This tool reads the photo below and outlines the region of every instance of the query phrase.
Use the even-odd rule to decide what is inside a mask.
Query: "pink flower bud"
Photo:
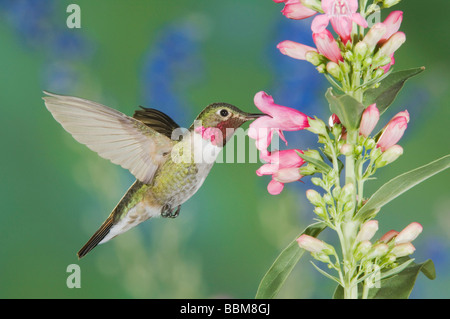
[[[376,160],[375,165],[377,168],[382,167],[393,162],[399,158],[403,153],[403,148],[399,145],[394,145],[390,147],[384,152],[383,152],[381,156]]]
[[[331,32],[326,29],[319,33],[313,33],[313,39],[319,52],[320,53],[330,60],[336,63],[344,60],[342,56],[338,45],[336,41],[332,35]]]
[[[307,18],[312,16],[318,12],[306,7],[301,4],[300,0],[287,0],[284,8],[281,12],[288,18],[291,19],[299,20]]]
[[[356,242],[365,241],[367,241],[371,239],[375,234],[378,229],[378,221],[374,220],[369,220],[362,226],[356,238]]]
[[[400,140],[404,133],[407,127],[407,123],[409,122],[409,115],[407,111],[403,111],[394,116],[388,123],[385,127],[383,132],[377,142],[377,145],[383,152],[389,148],[394,145]]]
[[[287,40],[280,42],[277,46],[281,53],[290,57],[301,60],[306,60],[306,53],[309,52],[314,51],[312,52],[317,52],[318,51],[314,48],[303,44],[288,40]]]
[[[403,16],[403,12],[401,11],[392,11],[384,21],[382,24],[386,27],[386,31],[384,35],[382,36],[380,40],[384,41],[388,39],[395,33],[399,30],[402,20]]]
[[[360,134],[364,136],[364,137],[368,137],[369,135],[373,130],[378,122],[380,115],[379,111],[375,104],[372,104],[366,108],[362,115],[360,126]]]
[[[382,56],[386,56],[389,57],[406,41],[406,37],[404,33],[402,32],[395,32],[380,49],[378,53]]]
[[[402,257],[410,255],[415,252],[415,248],[411,243],[407,242],[409,243],[404,243],[394,246],[394,247],[391,252],[394,255],[398,258],[398,257]]]
[[[335,114],[333,113],[330,117],[328,122],[330,127],[332,127],[336,124],[340,124],[341,123],[339,117]]]
[[[304,234],[297,239],[297,241],[299,246],[304,249],[312,253],[323,253],[328,255],[332,253],[332,250],[331,250],[329,245],[328,245],[324,242],[314,237]]]
[[[395,243],[396,245],[401,244],[408,243],[414,240],[421,233],[423,229],[422,225],[416,222],[413,222],[407,226],[397,235],[395,239]]]
[[[379,241],[385,243],[387,243],[393,238],[399,234],[399,232],[394,230],[390,230],[381,237]]]

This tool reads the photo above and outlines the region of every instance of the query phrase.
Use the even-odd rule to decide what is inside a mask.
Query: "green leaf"
[[[298,262],[306,250],[300,248],[295,240],[302,234],[300,234],[282,251],[262,279],[258,288],[255,298],[260,299],[275,298],[282,286],[294,267]],[[316,237],[327,227],[323,221],[309,225],[302,233],[311,236]]]
[[[398,263],[401,265],[391,270],[382,271],[381,275],[381,279],[379,283],[375,283],[373,288],[369,289],[368,298],[371,299],[407,299],[411,293],[418,275],[421,272],[428,278],[432,280],[436,277],[434,265],[431,259],[419,264],[413,263],[409,257],[398,258]],[[344,295],[342,286],[338,286],[335,291],[333,298],[342,300]],[[358,285],[358,298],[362,297],[363,284],[362,283]],[[391,273],[401,267],[402,271],[398,272],[394,275]],[[406,268],[402,266],[407,265]],[[386,275],[390,272],[389,276]]]
[[[359,102],[351,96],[346,94],[340,95],[336,94],[330,87],[326,92],[325,96],[328,100],[331,112],[337,115],[344,126],[348,129],[354,129],[358,128],[361,118],[362,113],[365,108],[363,104]]]
[[[394,178],[382,186],[375,192],[361,209],[357,212],[356,217],[362,220],[364,220],[373,214],[377,212],[380,208],[405,192],[416,185],[424,181],[434,175],[450,167],[450,155],[447,155],[439,159],[428,164],[400,175]]]
[[[417,68],[394,72],[381,82],[379,88],[369,89],[364,93],[363,102],[366,106],[376,103],[377,107],[381,115],[391,105],[400,91],[403,87],[406,81],[410,78],[424,71],[426,67]]]
[[[318,159],[307,156],[299,152],[297,152],[298,156],[300,157],[307,162],[312,163],[318,169],[323,173],[326,173],[331,170],[331,167],[324,162],[319,160]]]

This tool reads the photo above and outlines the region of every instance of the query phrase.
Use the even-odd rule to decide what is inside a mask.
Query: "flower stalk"
[[[260,118],[251,124],[251,128],[258,130],[248,134],[254,139],[263,159],[268,162],[257,171],[258,175],[273,175],[268,190],[273,195],[281,193],[285,183],[295,182],[306,176],[311,176],[311,182],[323,190],[308,189],[305,195],[313,206],[317,219],[336,232],[340,246],[340,250],[314,237],[304,234],[297,239],[298,245],[311,253],[312,257],[336,271],[338,276],[331,275],[312,263],[317,270],[341,286],[343,297],[349,299],[368,298],[370,290],[376,286],[378,278],[385,273],[403,270],[398,264],[398,258],[411,255],[415,249],[411,242],[423,231],[420,223],[411,223],[402,232],[390,231],[377,240],[371,243],[378,229],[378,223],[374,218],[379,210],[375,209],[361,218],[358,213],[367,201],[364,192],[365,183],[373,178],[378,169],[390,164],[403,154],[403,149],[398,143],[406,130],[410,115],[406,110],[398,113],[377,133],[373,133],[386,106],[379,109],[376,103],[367,103],[367,93],[378,88],[383,80],[391,74],[391,68],[395,63],[394,54],[406,40],[405,34],[399,30],[404,14],[400,11],[392,11],[385,20],[369,27],[366,18],[379,9],[393,6],[398,1],[376,0],[371,4],[366,0],[303,0],[295,1],[273,0],[278,3],[285,2],[284,16],[296,20],[314,16],[311,27],[315,48],[289,40],[279,43],[277,47],[281,53],[292,58],[309,62],[323,74],[338,92],[329,89],[326,95],[332,111],[328,124],[316,117],[308,116],[297,110],[275,104],[273,98],[260,91],[255,97],[255,105],[269,116]],[[321,153],[317,150],[269,150],[274,131],[287,143],[282,131],[304,129],[317,135]],[[285,160],[281,157],[274,161],[272,156],[286,153]],[[281,184],[275,191],[270,185],[276,182]],[[334,29],[337,38],[328,30],[330,26]]]

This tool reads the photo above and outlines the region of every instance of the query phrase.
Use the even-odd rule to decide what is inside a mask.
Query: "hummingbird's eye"
[[[225,109],[223,109],[220,111],[220,115],[223,117],[224,117],[228,116],[229,112]]]

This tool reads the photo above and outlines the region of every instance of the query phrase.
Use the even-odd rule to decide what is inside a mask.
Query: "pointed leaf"
[[[373,288],[369,290],[369,298],[374,299],[408,299],[411,293],[418,275],[421,271],[431,280],[435,279],[435,272],[434,263],[430,259],[422,263],[418,264],[412,262],[411,264],[398,274],[380,281],[380,288]]]
[[[300,234],[283,250],[274,262],[261,281],[256,294],[255,298],[262,299],[275,298],[282,286],[294,267],[302,256],[305,250],[300,248],[295,240],[302,234]],[[309,225],[302,233],[311,236],[316,237],[327,227],[323,222],[320,222]]]
[[[388,76],[385,80],[381,81],[379,88],[371,89],[367,90],[364,94],[363,101],[364,105],[368,106],[376,102],[377,107],[381,115],[390,106],[408,79],[424,71],[426,67],[417,68],[394,72]]]
[[[330,88],[326,92],[325,96],[328,100],[331,112],[337,115],[344,126],[348,129],[355,129],[359,127],[361,116],[365,108],[363,104],[359,102],[351,96],[346,94],[342,95],[339,95]]]
[[[364,220],[381,208],[383,206],[402,194],[411,188],[432,176],[450,167],[450,155],[447,155],[439,159],[428,164],[400,175],[391,180],[379,188],[370,198],[362,208],[358,211],[356,215],[360,220]]]

